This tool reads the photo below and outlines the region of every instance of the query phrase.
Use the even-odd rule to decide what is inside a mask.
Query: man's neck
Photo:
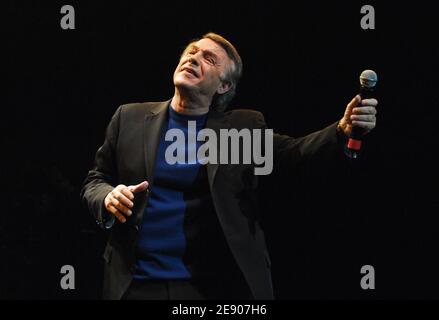
[[[171,102],[171,106],[176,112],[188,115],[199,115],[208,113],[210,103],[201,100],[204,99],[195,99],[181,94],[176,90]]]

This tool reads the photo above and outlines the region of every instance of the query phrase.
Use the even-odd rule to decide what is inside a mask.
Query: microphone
[[[378,80],[377,74],[372,70],[364,70],[360,76],[360,90],[359,94],[362,100],[372,98],[373,94],[376,84]],[[361,150],[363,129],[358,127],[353,127],[347,144],[345,150],[347,156],[353,159],[357,159]]]

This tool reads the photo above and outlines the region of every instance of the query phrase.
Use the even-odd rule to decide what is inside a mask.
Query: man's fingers
[[[370,130],[374,129],[376,125],[375,122],[356,121],[352,121],[352,125],[356,127],[359,127],[370,131]]]
[[[111,197],[111,204],[117,209],[126,215],[129,216],[132,214],[132,211],[120,202],[120,201],[113,197]]]
[[[375,122],[376,120],[376,119],[375,115],[351,115],[351,117],[350,117],[352,121],[358,121],[371,122]]]
[[[115,216],[121,223],[125,223],[126,222],[126,218],[114,207],[111,205],[106,209]]]
[[[352,113],[357,114],[370,114],[374,115],[377,114],[377,109],[374,107],[357,107],[352,110]]]
[[[134,194],[130,191],[128,187],[122,188],[120,192],[130,200],[132,201],[134,198]]]
[[[361,101],[361,105],[364,106],[375,106],[375,108],[378,104],[378,101],[377,100],[372,98],[373,99],[364,99]]]
[[[138,184],[133,186],[129,186],[128,189],[133,193],[137,193],[143,191],[147,189],[149,184],[148,183],[147,181],[144,181]]]
[[[119,201],[125,206],[129,208],[132,208],[133,206],[133,202],[129,199],[123,194],[117,190],[113,190],[112,193],[113,193],[113,197],[117,199]]]

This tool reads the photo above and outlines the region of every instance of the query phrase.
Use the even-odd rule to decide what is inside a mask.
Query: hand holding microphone
[[[358,158],[362,143],[362,137],[376,127],[376,117],[378,101],[376,99],[372,98],[374,89],[377,82],[377,76],[375,72],[371,70],[366,70],[361,73],[360,80],[361,87],[360,92],[347,106],[343,117],[339,123],[339,127],[349,139],[345,149],[346,155],[354,159]]]

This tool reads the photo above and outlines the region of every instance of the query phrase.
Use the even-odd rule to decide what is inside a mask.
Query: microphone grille
[[[360,78],[360,82],[361,86],[367,88],[374,88],[378,80],[377,73],[372,70],[365,70],[361,73]]]

